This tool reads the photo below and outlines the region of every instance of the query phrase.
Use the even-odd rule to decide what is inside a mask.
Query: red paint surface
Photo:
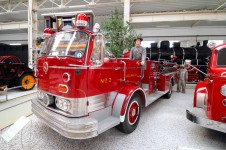
[[[199,82],[196,87],[195,91],[194,100],[194,107],[196,107],[196,94],[198,90],[202,88],[203,89],[205,88],[207,90],[202,90],[201,93],[206,93],[208,94],[208,98],[205,102],[206,106],[206,114],[208,118],[213,120],[226,123],[226,119],[222,119],[226,116],[226,107],[222,105],[222,100],[226,99],[226,97],[221,94],[220,92],[220,88],[224,85],[226,84],[226,78],[225,74],[224,76],[220,75],[224,72],[226,72],[226,67],[218,67],[216,64],[216,60],[219,46],[220,47],[225,48],[226,46],[226,44],[223,44],[212,49],[212,51],[210,60],[208,68],[208,74],[204,82]]]

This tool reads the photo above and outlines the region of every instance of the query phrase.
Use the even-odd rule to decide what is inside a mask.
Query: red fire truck
[[[194,99],[193,108],[186,111],[187,117],[187,119],[204,127],[212,129],[223,132],[226,132],[226,63],[225,59],[226,53],[226,44],[224,44],[216,47],[212,49],[212,51],[210,61],[208,65],[208,73],[204,81],[198,82],[194,93]]]
[[[174,63],[153,61],[147,60],[146,64],[144,68],[140,66],[139,61],[122,58],[115,58],[112,53],[105,48],[105,40],[103,35],[94,26],[94,32],[87,30],[87,17],[83,14],[79,14],[76,22],[77,28],[69,29],[62,31],[56,33],[45,41],[47,45],[41,50],[41,55],[38,59],[37,66],[37,77],[38,97],[32,100],[32,110],[34,114],[50,127],[65,137],[75,139],[84,139],[94,137],[107,130],[116,126],[124,133],[130,133],[134,131],[139,123],[142,107],[146,107],[153,102],[163,96],[170,98],[172,91],[172,86],[178,81],[177,68]]]

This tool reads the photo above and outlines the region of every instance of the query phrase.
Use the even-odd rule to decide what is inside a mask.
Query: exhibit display
[[[105,149],[146,150],[226,150],[226,144],[226,18],[226,0],[137,0],[0,0],[0,132],[0,150],[10,150],[29,149],[34,150],[75,149],[100,150]]]
[[[75,139],[84,139],[94,137],[111,128],[117,126],[119,130],[125,133],[130,133],[135,130],[139,122],[142,107],[146,107],[153,102],[163,96],[170,99],[172,92],[172,87],[177,83],[178,77],[178,66],[174,63],[166,61],[156,61],[148,60],[144,66],[141,65],[139,60],[133,60],[122,58],[115,58],[112,53],[105,48],[105,39],[100,30],[97,23],[94,27],[95,32],[91,32],[88,28],[88,17],[83,14],[79,14],[76,23],[77,28],[65,30],[57,33],[45,40],[46,46],[41,50],[41,54],[37,61],[38,97],[32,100],[32,111],[37,117],[50,127],[65,137]]]
[[[176,56],[176,59],[173,61],[176,62],[180,65],[184,63],[186,59],[190,59],[191,60],[191,64],[195,66],[201,70],[206,73],[207,71],[207,66],[209,59],[211,51],[211,50],[207,45],[208,41],[203,41],[203,46],[183,47],[180,46],[180,43],[174,43],[172,48],[169,47],[169,41],[162,41],[160,45],[160,48],[157,47],[157,43],[153,43],[151,44],[151,48],[147,48],[147,57],[149,57],[153,60],[163,59],[170,60],[172,59],[171,56]],[[188,82],[191,83],[197,82],[202,80],[204,79],[204,75],[196,70],[192,69],[188,69]]]
[[[147,57],[152,60],[172,60],[173,58],[173,62],[175,62],[180,65],[184,63],[186,59],[190,59],[191,60],[191,64],[193,65],[205,73],[207,72],[207,65],[209,61],[211,50],[207,45],[208,41],[203,41],[203,46],[183,47],[181,47],[179,42],[174,44],[172,48],[170,48],[170,44],[169,41],[161,41],[160,46],[161,47],[158,47],[158,43],[151,43],[151,47],[150,48],[146,48],[147,53]],[[200,81],[204,79],[204,75],[198,71],[192,68],[188,70],[188,82],[190,83],[194,83]],[[128,52],[124,54],[124,58],[128,58],[130,52]]]
[[[205,80],[197,83],[196,88],[194,93],[194,97],[193,108],[187,110],[187,119],[204,127],[219,131],[224,132],[226,133],[226,63],[225,59],[226,53],[226,44],[224,44],[216,47],[212,49],[210,60],[208,67],[208,71]]]

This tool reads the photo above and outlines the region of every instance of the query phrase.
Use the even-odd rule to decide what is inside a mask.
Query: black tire
[[[169,98],[171,97],[172,93],[172,83],[170,81],[170,85],[169,90],[164,96],[164,98],[170,99]]]
[[[121,122],[117,127],[120,131],[125,133],[128,134],[134,131],[139,123],[140,117],[141,112],[142,108],[140,96],[136,93],[135,93],[130,100],[130,101],[127,107],[125,118],[124,122]]]
[[[28,73],[27,73],[23,75],[19,78],[18,83],[18,85],[22,87],[20,89],[25,91],[33,89],[35,85],[35,78],[32,74]]]

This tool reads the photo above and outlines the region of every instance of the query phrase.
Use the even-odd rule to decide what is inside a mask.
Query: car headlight
[[[60,109],[64,111],[69,111],[71,108],[71,104],[69,100],[64,99],[57,97],[55,101],[56,106]]]
[[[44,97],[45,99],[45,94],[43,93],[44,92],[38,91],[38,99],[42,101],[43,101]]]
[[[220,93],[224,96],[226,96],[226,85],[223,85],[220,90]]]
[[[44,105],[48,106],[54,103],[54,99],[53,96],[51,96],[41,91],[38,91],[38,98]]]

